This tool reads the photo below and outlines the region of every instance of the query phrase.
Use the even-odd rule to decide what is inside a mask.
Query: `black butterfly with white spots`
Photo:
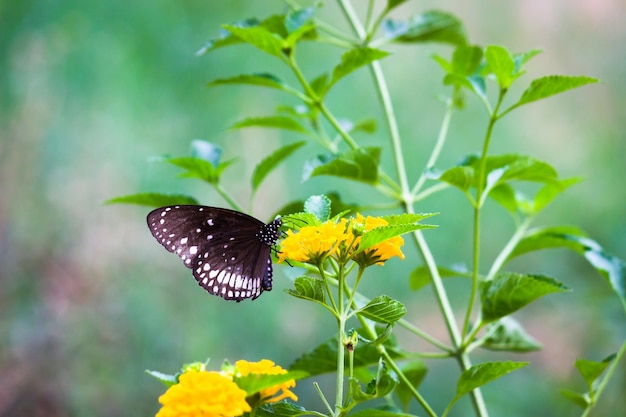
[[[155,239],[169,251],[178,255],[186,267],[190,268],[199,285],[210,293],[228,300],[240,301],[249,298],[254,300],[264,291],[270,291],[272,287],[272,270],[271,253],[281,235],[282,220],[278,217],[268,224],[246,214],[228,209],[194,205],[178,205],[158,208],[149,213],[147,217],[148,226]]]

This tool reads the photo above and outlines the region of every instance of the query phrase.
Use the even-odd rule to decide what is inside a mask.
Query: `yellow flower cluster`
[[[387,260],[394,256],[404,259],[404,255],[399,248],[405,243],[401,236],[391,238],[355,255],[360,241],[360,234],[388,224],[385,219],[357,214],[355,218],[349,220],[343,219],[337,222],[328,221],[318,226],[304,226],[296,233],[289,229],[285,238],[281,243],[281,247],[278,257],[280,263],[288,259],[301,262],[317,264],[328,256],[345,259],[354,256],[354,260],[365,265],[377,264],[381,265]]]
[[[235,417],[251,411],[251,407],[246,398],[247,393],[236,384],[236,377],[244,377],[251,374],[262,375],[274,375],[287,373],[287,371],[269,360],[265,359],[258,362],[250,362],[243,360],[237,361],[234,367],[229,365],[223,367],[223,371],[219,372],[191,369],[179,376],[178,383],[170,387],[158,400],[163,405],[155,417]],[[295,382],[293,379],[286,382],[261,390],[257,398],[247,398],[257,404],[276,402],[288,397],[297,402],[297,396],[289,389],[295,387]]]
[[[189,371],[180,375],[178,383],[170,387],[159,399],[162,407],[155,417],[218,417],[239,416],[252,410],[246,400],[246,392],[238,387],[230,378],[217,372],[199,371]]]

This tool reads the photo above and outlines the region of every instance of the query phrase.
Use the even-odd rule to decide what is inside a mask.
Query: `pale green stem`
[[[431,154],[426,164],[424,172],[420,176],[412,191],[412,195],[417,195],[426,180],[426,171],[434,167],[444,145],[446,140],[451,119],[454,107],[452,101],[449,97],[446,103],[446,109],[435,145]]]
[[[468,304],[462,328],[462,333],[466,335],[470,323],[478,288],[480,265],[480,220],[486,177],[485,179],[486,162],[490,143],[494,126],[497,119],[497,113],[505,94],[506,90],[500,90],[498,101],[493,113],[491,115],[485,135],[478,172],[476,174],[478,181],[474,208],[473,225],[473,234],[472,249],[473,255],[472,266],[472,282]]]
[[[335,404],[335,417],[340,414],[343,403],[344,373],[345,359],[345,349],[343,344],[343,340],[345,333],[346,316],[345,313],[346,310],[344,290],[344,280],[345,282],[344,269],[345,265],[340,265],[339,271],[337,276],[338,280],[337,302],[338,310],[338,334],[337,357],[336,393]]]
[[[212,184],[220,196],[229,204],[231,208],[237,211],[244,212],[245,212],[241,205],[240,205],[218,184]]]
[[[516,231],[496,258],[493,263],[486,277],[485,276],[485,281],[492,280],[506,262],[509,256],[526,233],[533,219],[532,217],[526,217],[517,229]]]

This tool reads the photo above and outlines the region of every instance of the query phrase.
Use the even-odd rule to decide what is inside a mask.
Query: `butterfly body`
[[[148,214],[147,223],[154,238],[170,252],[177,254],[186,267],[190,268],[199,285],[210,293],[228,300],[240,301],[248,298],[255,299],[264,291],[270,291],[272,287],[272,274],[271,251],[280,236],[281,219],[277,218],[267,224],[246,214],[222,208],[192,205],[159,207]]]

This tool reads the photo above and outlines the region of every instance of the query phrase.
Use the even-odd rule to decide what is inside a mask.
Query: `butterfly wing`
[[[265,290],[271,290],[272,269],[271,260],[271,249],[278,236],[276,221],[267,225],[251,216],[232,210],[203,206],[182,205],[163,207],[152,211],[147,218],[148,225],[155,239],[169,251],[176,254],[192,272],[198,283],[210,293],[231,300],[255,299]]]

